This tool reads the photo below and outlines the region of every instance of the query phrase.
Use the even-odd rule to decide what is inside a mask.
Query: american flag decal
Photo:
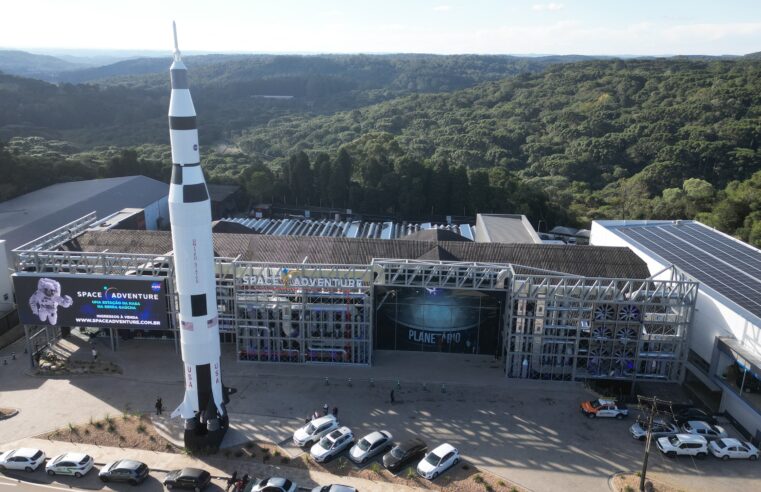
[[[217,326],[218,322],[218,317],[216,316],[207,321],[207,327],[210,328]]]
[[[181,324],[182,329],[185,330],[189,331],[193,331],[194,329],[193,323],[188,321],[182,321]]]

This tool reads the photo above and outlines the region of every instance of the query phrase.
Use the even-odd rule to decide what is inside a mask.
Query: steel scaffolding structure
[[[683,377],[688,333],[699,286],[673,267],[649,279],[594,278],[547,271],[521,265],[376,258],[368,265],[312,264],[271,264],[216,257],[217,300],[223,341],[235,343],[239,361],[348,364],[371,365],[376,316],[389,294],[375,298],[375,287],[385,290],[405,287],[490,292],[504,301],[495,353],[502,356],[506,377],[568,380],[599,379],[680,381]],[[109,252],[76,252],[57,249],[96,222],[92,214],[15,249],[17,271],[113,275],[146,275],[167,278],[168,328],[176,339],[177,303],[172,252],[161,255]]]

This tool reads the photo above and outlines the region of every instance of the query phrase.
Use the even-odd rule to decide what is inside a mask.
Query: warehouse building
[[[649,272],[656,278],[664,277],[675,267],[700,284],[689,338],[685,385],[708,406],[729,416],[754,439],[761,440],[761,251],[732,237],[695,221],[595,221],[592,227],[591,244],[602,246],[628,247],[648,265]]]
[[[239,361],[372,365],[376,350],[453,353],[497,358],[507,377],[564,380],[595,379],[681,381],[687,354],[688,330],[698,286],[673,268],[667,277],[651,278],[647,265],[628,248],[534,244],[532,235],[511,236],[527,241],[514,243],[476,242],[449,231],[424,230],[401,240],[312,236],[275,236],[253,233],[214,233],[221,338],[234,347]],[[64,280],[74,278],[146,278],[156,283],[166,278],[168,315],[160,327],[113,326],[107,330],[116,338],[162,336],[172,338],[177,335],[171,237],[169,232],[95,228],[95,219],[74,221],[65,236],[54,232],[16,250],[16,269],[20,273]],[[55,327],[30,323],[28,337],[55,338]]]

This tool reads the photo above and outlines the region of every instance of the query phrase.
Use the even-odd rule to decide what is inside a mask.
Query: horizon
[[[55,50],[121,51],[172,52],[171,20],[177,20],[181,51],[208,54],[465,54],[527,56],[568,55],[630,57],[653,56],[739,56],[761,50],[761,3],[748,0],[728,0],[719,5],[706,0],[663,2],[647,0],[610,9],[609,1],[599,0],[552,2],[526,0],[499,2],[484,0],[421,0],[414,2],[391,0],[382,5],[365,2],[359,4],[343,0],[328,0],[318,5],[302,0],[294,0],[285,5],[233,0],[211,7],[203,2],[173,0],[156,5],[145,0],[136,0],[127,8],[90,0],[72,0],[63,4],[50,0],[30,0],[9,6],[0,21],[0,46],[34,53]],[[32,26],[22,19],[34,19]]]

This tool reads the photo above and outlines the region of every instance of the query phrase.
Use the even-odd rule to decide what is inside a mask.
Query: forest
[[[586,226],[596,218],[694,218],[761,246],[761,63],[757,60],[661,59],[524,62],[494,67],[495,60],[436,58],[436,62],[413,59],[398,61],[405,68],[381,79],[374,71],[378,61],[353,58],[351,69],[338,67],[304,70],[305,60],[277,60],[293,70],[268,66],[269,75],[246,79],[252,61],[236,60],[200,66],[192,81],[204,151],[204,168],[211,182],[243,184],[251,201],[350,208],[356,212],[420,218],[488,212],[525,213],[535,224]],[[0,200],[58,181],[140,173],[166,181],[170,167],[164,116],[168,99],[165,76],[149,75],[112,79],[97,85],[50,84],[0,74],[0,138],[7,140],[0,153],[0,172],[12,178],[0,185]],[[251,92],[295,96],[285,101],[251,97],[242,105],[236,97]],[[137,129],[136,135],[120,136],[121,132]],[[369,68],[352,75],[365,62]]]

